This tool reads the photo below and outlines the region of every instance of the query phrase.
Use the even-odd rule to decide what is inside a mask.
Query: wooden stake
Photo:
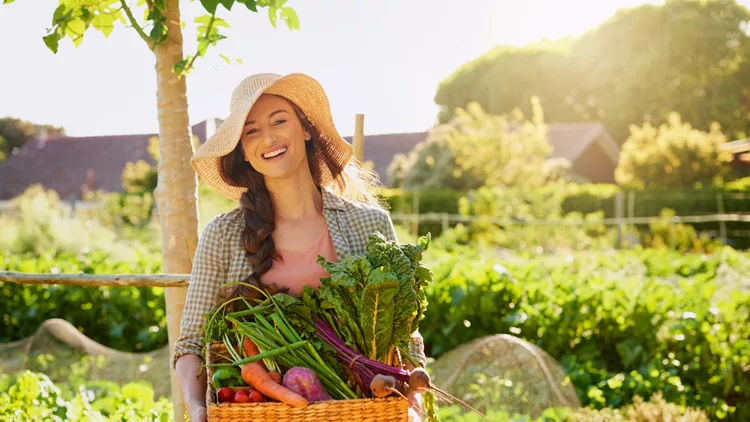
[[[364,114],[356,114],[355,121],[355,127],[353,139],[353,144],[355,152],[355,156],[359,162],[364,162],[364,132],[363,128],[364,124]]]

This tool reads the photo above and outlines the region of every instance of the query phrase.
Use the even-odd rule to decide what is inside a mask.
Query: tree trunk
[[[183,59],[183,42],[180,24],[179,0],[165,0],[165,9],[169,38],[155,48],[157,84],[157,99],[159,130],[159,142],[158,183],[155,193],[162,236],[163,272],[169,274],[189,274],[198,236],[197,189],[197,177],[189,162],[193,152],[189,131],[188,107],[185,78],[178,78],[171,68]],[[180,323],[186,296],[186,288],[170,288],[165,290],[170,356],[180,330]],[[169,368],[171,380],[175,422],[183,422],[185,406],[174,371]]]

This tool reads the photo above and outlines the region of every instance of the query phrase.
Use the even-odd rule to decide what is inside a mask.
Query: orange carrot
[[[246,336],[243,343],[243,349],[245,353],[246,357],[254,356],[260,353],[258,347]],[[261,360],[256,362],[261,365],[263,369],[267,369],[263,361]]]
[[[280,373],[276,372],[269,372],[269,375],[271,379],[275,382],[279,384],[282,384],[283,379]]]
[[[304,407],[308,405],[308,401],[303,397],[286,388],[272,380],[266,370],[256,363],[244,364],[241,372],[243,380],[265,396],[276,399],[284,403],[297,407]]]
[[[308,401],[303,397],[277,383],[272,379],[267,370],[260,360],[249,364],[242,365],[241,372],[242,379],[249,385],[253,387],[262,394],[267,397],[275,399],[295,407],[304,407],[308,405]],[[247,337],[243,343],[243,349],[248,357],[259,354],[257,346],[250,340]]]

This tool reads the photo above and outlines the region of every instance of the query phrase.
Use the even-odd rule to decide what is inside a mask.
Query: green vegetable
[[[430,235],[422,236],[416,244],[399,245],[386,239],[382,234],[376,232],[369,237],[365,256],[349,256],[336,263],[327,261],[320,256],[317,261],[331,275],[321,280],[321,285],[316,292],[309,288],[303,291],[303,301],[314,311],[316,305],[327,314],[328,323],[335,331],[338,337],[367,357],[387,364],[391,363],[395,348],[406,350],[412,333],[416,331],[427,306],[425,288],[433,279],[431,271],[421,263],[422,256],[430,241]]]
[[[242,379],[240,369],[236,366],[217,369],[212,377],[212,382],[213,386],[217,389],[223,387],[237,387],[247,385]]]

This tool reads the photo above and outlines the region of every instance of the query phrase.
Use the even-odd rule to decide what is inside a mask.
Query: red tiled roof
[[[38,148],[36,142],[30,142],[22,148],[19,154],[9,156],[4,162],[0,162],[0,200],[9,199],[18,195],[32,184],[41,184],[47,188],[56,190],[62,199],[80,198],[82,185],[87,184],[87,170],[94,170],[94,188],[109,191],[122,191],[120,176],[126,164],[141,159],[154,164],[147,150],[149,140],[154,134],[84,137],[67,137],[49,140],[43,148]],[[554,149],[553,157],[562,157],[574,162],[594,142],[598,142],[616,165],[619,148],[599,122],[548,124],[548,138]],[[396,154],[407,154],[420,142],[426,139],[427,132],[365,135],[364,161],[372,161],[382,183],[387,184],[387,168]],[[192,127],[193,134],[204,143],[207,130],[205,121]],[[352,142],[352,137],[346,137],[348,142]],[[217,126],[222,122],[216,119]]]
[[[81,186],[87,184],[87,170],[94,170],[94,188],[109,191],[122,191],[120,175],[126,164],[141,159],[154,164],[147,150],[149,138],[154,135],[137,135],[88,137],[67,137],[48,140],[43,147],[39,148],[36,141],[31,141],[22,147],[17,155],[12,155],[0,164],[0,199],[10,199],[24,192],[25,189],[34,184],[40,184],[50,189],[56,190],[62,199],[81,198]]]

